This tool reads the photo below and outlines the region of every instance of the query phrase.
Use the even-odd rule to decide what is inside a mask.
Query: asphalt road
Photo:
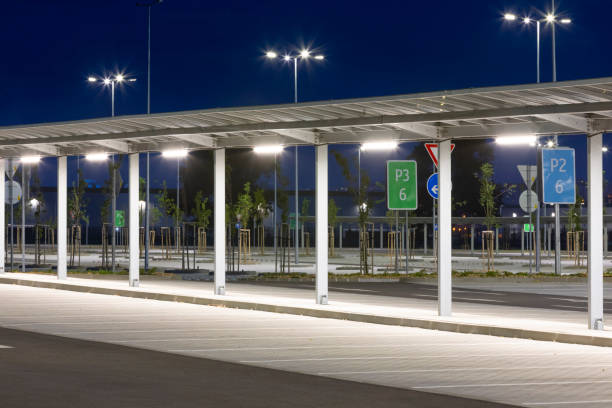
[[[448,407],[501,408],[507,405],[403,389],[373,385],[218,361],[139,349],[121,346],[0,328],[0,337],[3,343],[13,348],[0,348],[0,405],[5,408],[14,407],[164,407],[355,407],[359,406],[378,407]]]
[[[593,408],[612,405],[612,350],[605,348],[446,332],[281,314],[9,285],[0,285],[0,329],[0,344],[14,348],[0,348],[0,407],[204,407],[274,407],[278,406],[369,407],[463,407],[500,406],[493,403],[533,407],[570,407]]]
[[[526,282],[516,285],[510,290],[497,290],[465,287],[465,285],[458,287],[455,282],[453,289],[453,302],[484,304],[548,309],[555,310],[570,310],[580,312],[587,312],[587,297],[571,295],[566,292],[558,293],[554,290],[550,290],[545,293],[530,290],[531,283]],[[405,282],[329,282],[329,292],[352,293],[356,294],[434,300],[438,299],[437,286],[428,284]],[[300,282],[248,281],[248,285],[258,285],[291,288],[314,289],[314,283]],[[604,301],[604,313],[612,313],[612,299]],[[568,283],[561,282],[560,287],[564,286]],[[577,288],[571,292],[581,292]],[[241,284],[236,282],[232,285]]]

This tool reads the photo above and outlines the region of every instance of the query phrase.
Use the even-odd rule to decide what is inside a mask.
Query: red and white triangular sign
[[[438,144],[436,143],[425,143],[425,147],[429,155],[436,167],[437,169],[438,165]],[[451,144],[451,154],[455,148],[455,144]]]

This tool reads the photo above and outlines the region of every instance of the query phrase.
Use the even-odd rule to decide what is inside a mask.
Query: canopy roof
[[[479,88],[403,95],[290,104],[199,110],[158,114],[125,116],[22,126],[0,127],[0,157],[14,157],[31,154],[49,155],[75,155],[99,152],[118,153],[157,151],[173,148],[202,149],[245,147],[266,144],[285,144],[359,143],[364,141],[387,140],[405,141],[480,138],[517,135],[592,134],[612,130],[612,77],[551,83]]]

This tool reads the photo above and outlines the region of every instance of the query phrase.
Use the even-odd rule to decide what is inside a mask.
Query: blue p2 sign
[[[575,149],[563,148],[561,149],[542,149],[542,176],[543,202],[549,204],[571,204],[575,203],[576,191],[575,182],[576,184],[575,171]]]

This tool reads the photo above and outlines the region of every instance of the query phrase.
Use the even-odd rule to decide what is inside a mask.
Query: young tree
[[[245,182],[242,193],[239,194],[234,209],[237,219],[239,216],[241,224],[245,227],[248,226],[253,208],[253,200],[251,196],[250,186],[250,182]]]
[[[268,217],[270,212],[270,206],[264,195],[264,189],[259,188],[253,192],[253,216],[256,223],[263,226],[264,219]]]
[[[334,200],[333,199],[329,199],[328,204],[328,225],[333,228],[337,225],[337,216],[340,209],[341,208],[338,208]]]
[[[71,193],[68,199],[68,212],[71,225],[80,225],[81,221],[88,223],[89,219],[87,215],[87,209],[88,201],[84,197],[87,184],[80,168],[77,172],[78,179],[76,183],[73,183]]]
[[[309,214],[310,200],[306,199],[305,198],[302,202],[301,215],[304,216],[308,216]]]
[[[197,225],[205,230],[208,228],[209,224],[210,217],[212,212],[211,208],[208,208],[207,204],[208,202],[208,198],[203,198],[203,194],[202,189],[196,193],[194,205],[194,212],[193,214],[196,220]]]
[[[494,174],[493,166],[489,163],[483,163],[480,169],[479,181],[480,183],[480,197],[479,201],[484,211],[485,219],[485,223],[487,227],[489,231],[495,223],[496,217],[495,212],[496,214],[495,198],[494,196],[496,185],[493,180]]]

